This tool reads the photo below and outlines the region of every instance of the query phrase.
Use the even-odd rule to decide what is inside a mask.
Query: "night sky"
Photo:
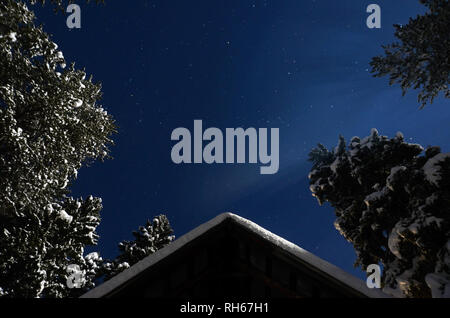
[[[340,133],[348,139],[355,135],[366,136],[374,126],[384,135],[392,136],[398,131],[404,132],[406,140],[424,145],[440,145],[444,151],[450,151],[448,123],[450,119],[450,107],[442,97],[421,111],[417,102],[417,92],[411,91],[403,98],[399,86],[389,87],[387,78],[373,78],[368,70],[371,57],[382,53],[381,45],[393,42],[394,23],[406,24],[409,18],[424,12],[424,8],[415,0],[330,1],[320,0],[247,1],[243,0],[187,0],[131,1],[106,0],[106,5],[85,4],[81,0],[82,28],[70,30],[66,27],[66,14],[54,14],[51,6],[35,7],[38,20],[64,53],[67,61],[75,61],[77,68],[83,68],[103,85],[103,105],[114,117],[119,127],[112,153],[114,159],[82,169],[72,187],[72,196],[100,196],[103,200],[102,222],[97,230],[101,237],[96,249],[106,258],[115,257],[119,240],[132,239],[131,231],[161,212],[167,215],[178,237],[223,212],[232,212],[247,218],[357,276],[366,277],[362,270],[353,268],[355,254],[352,247],[333,227],[334,213],[329,206],[320,207],[311,195],[307,178],[311,165],[307,160],[308,152],[319,142],[333,148]],[[280,169],[276,175],[260,175],[259,164],[175,165],[171,159],[171,132],[178,127],[193,129],[194,119],[202,119],[204,128],[280,128]],[[372,3],[380,4],[382,11],[382,29],[368,29],[366,7]]]

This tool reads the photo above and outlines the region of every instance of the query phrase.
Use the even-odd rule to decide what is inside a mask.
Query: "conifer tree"
[[[371,264],[382,264],[384,269],[382,280],[385,292],[400,297],[450,297],[450,153],[442,153],[439,147],[430,147],[425,150],[419,145],[405,142],[403,135],[399,133],[393,138],[379,135],[374,128],[369,136],[364,138],[353,137],[348,145],[342,136],[336,148],[330,151],[321,144],[310,152],[310,156],[313,166],[309,175],[311,191],[320,204],[329,203],[334,209],[336,215],[335,226],[340,232],[353,246],[357,254],[356,266],[361,266],[364,271]]]
[[[133,232],[134,240],[132,241],[122,241],[119,245],[120,254],[115,260],[103,262],[103,271],[99,273],[105,276],[105,280],[109,279],[124,270],[135,264],[147,256],[166,246],[174,240],[173,230],[166,216],[164,215],[159,215],[154,218],[152,222],[148,219],[145,226],[140,226],[138,230]]]
[[[444,97],[450,98],[450,38],[449,34],[450,12],[450,0],[419,0],[429,9],[426,13],[410,19],[407,25],[395,25],[395,36],[400,41],[384,46],[385,55],[374,57],[371,62],[372,71],[376,77],[389,75],[391,84],[400,83],[404,96],[408,89],[419,89],[418,100],[422,108],[428,103],[432,103],[435,97],[442,91]]]
[[[68,277],[67,266],[74,264],[90,271],[92,257],[85,259],[84,246],[96,244],[98,237],[95,230],[100,221],[99,212],[102,207],[100,198],[73,198],[69,196],[69,185],[77,176],[77,171],[84,165],[98,159],[102,160],[108,157],[109,147],[112,143],[110,136],[115,130],[113,119],[100,105],[101,87],[86,76],[85,71],[76,69],[73,63],[67,67],[63,54],[42,28],[35,25],[35,16],[22,1],[2,0],[0,4],[0,222],[0,295],[8,297],[63,297],[69,294],[66,281]]]

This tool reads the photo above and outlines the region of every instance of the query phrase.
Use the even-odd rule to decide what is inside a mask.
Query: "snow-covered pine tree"
[[[441,91],[446,98],[450,98],[450,90],[449,86],[450,80],[450,38],[449,34],[450,8],[450,0],[420,0],[421,3],[428,7],[429,12],[410,19],[407,25],[395,25],[395,35],[399,41],[383,47],[386,55],[374,57],[371,62],[372,71],[376,77],[390,75],[390,84],[400,83],[404,95],[409,88],[420,89],[418,100],[422,108],[428,103],[432,103],[435,98]]]
[[[166,216],[164,215],[157,215],[151,223],[148,219],[145,226],[140,226],[138,231],[133,231],[134,241],[122,241],[119,245],[120,254],[114,261],[105,261],[103,265],[103,271],[100,273],[105,275],[105,280],[109,279],[138,262],[147,256],[154,253],[170,243],[174,240],[173,230]]]
[[[83,257],[84,247],[97,243],[96,228],[100,221],[101,199],[92,197],[76,199],[69,196],[68,186],[76,177],[83,164],[108,157],[109,146],[112,142],[110,136],[115,130],[113,119],[98,103],[101,96],[101,86],[93,83],[91,78],[87,79],[84,71],[75,69],[73,64],[67,67],[62,53],[41,27],[34,25],[35,16],[21,0],[2,0],[0,4],[0,222],[0,294],[7,297],[63,297],[69,293],[66,283],[68,264],[75,264],[89,272],[89,266],[94,263]]]
[[[328,202],[334,208],[336,216],[335,226],[340,232],[354,247],[357,254],[356,266],[360,266],[365,270],[369,264],[382,264],[384,268],[382,280],[385,292],[400,297],[450,297],[450,153],[441,153],[440,147],[430,147],[424,151],[420,145],[407,143],[401,133],[390,139],[380,135],[374,128],[370,136],[363,138],[353,137],[348,145],[342,136],[335,150],[329,151],[322,144],[311,151],[310,156],[313,166],[309,175],[311,191],[321,204]]]

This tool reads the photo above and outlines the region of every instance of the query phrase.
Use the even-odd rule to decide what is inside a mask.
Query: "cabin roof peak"
[[[320,275],[328,277],[366,297],[389,297],[377,289],[369,289],[363,281],[332,264],[307,251],[295,244],[267,230],[253,222],[238,215],[228,212],[219,215],[197,227],[174,241],[165,247],[146,257],[137,263],[105,282],[81,296],[81,298],[99,298],[104,297],[126,284],[130,280],[135,278],[151,267],[167,257],[177,252],[194,240],[201,239],[204,234],[220,225],[226,221],[231,221],[232,226],[237,226],[242,228],[251,234],[256,236],[306,265],[312,268]]]

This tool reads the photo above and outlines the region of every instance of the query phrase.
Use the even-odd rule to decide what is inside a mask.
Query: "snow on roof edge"
[[[105,296],[131,279],[137,276],[146,269],[173,253],[195,239],[221,223],[227,219],[231,219],[248,229],[252,232],[271,242],[285,251],[293,255],[348,286],[369,297],[379,298],[390,297],[379,290],[373,289],[369,289],[363,281],[339,268],[294,244],[265,229],[251,221],[232,213],[226,212],[219,215],[195,228],[168,245],[143,259],[129,268],[118,274],[109,280],[80,296],[80,298],[99,298]]]
[[[338,267],[324,260],[308,251],[289,241],[267,230],[253,222],[237,215],[228,212],[229,217],[250,230],[254,233],[273,243],[275,245],[287,252],[294,255],[300,259],[348,286],[369,297],[380,298],[390,298],[390,296],[377,289],[369,289],[363,281]]]

